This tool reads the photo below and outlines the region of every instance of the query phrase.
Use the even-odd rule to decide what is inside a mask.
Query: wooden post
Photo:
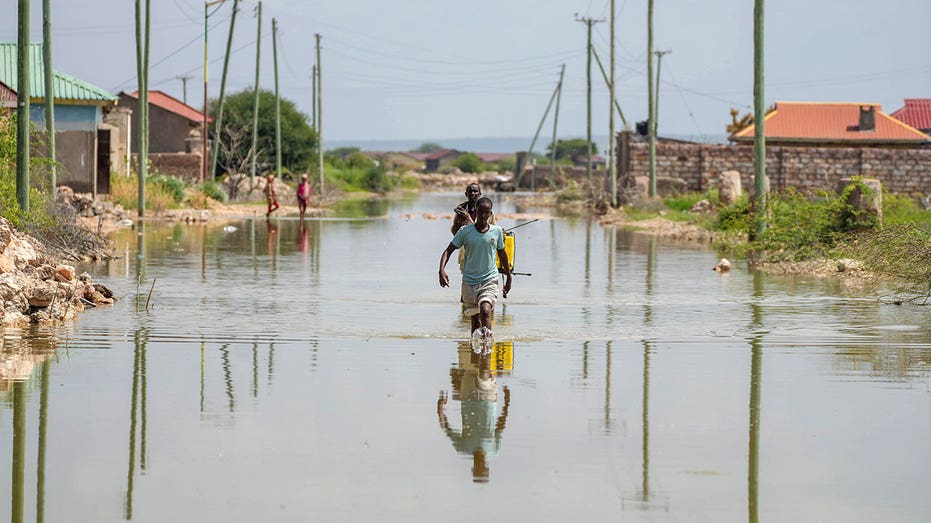
[[[280,106],[279,83],[277,55],[277,21],[274,17],[272,20],[273,45],[274,79],[275,87],[275,91],[276,139],[276,176],[280,181],[281,175],[281,136],[280,113]]]
[[[30,66],[29,13],[30,5],[29,0],[18,0],[18,43],[17,124],[16,175],[16,193],[18,206],[24,213],[29,211],[30,205],[29,197],[30,189],[30,94]]]
[[[655,136],[655,131],[652,120],[654,113],[653,68],[653,10],[654,0],[648,0],[647,56],[648,64],[647,70],[648,90],[648,143],[649,165],[649,175],[648,196],[653,197],[657,196],[656,179]]]
[[[52,198],[56,196],[57,177],[55,147],[54,99],[54,91],[52,59],[50,0],[43,0],[43,55],[44,77],[45,103],[46,151],[49,162],[50,188]]]
[[[220,149],[219,144],[222,132],[223,113],[225,98],[225,91],[229,60],[234,31],[239,0],[234,0],[233,10],[226,47],[223,70],[221,78],[221,83],[216,122],[214,128],[215,140],[209,174],[211,180],[215,176],[218,158],[218,154]]]
[[[766,209],[767,205],[765,161],[766,157],[765,136],[764,60],[764,0],[755,0],[754,7],[754,186],[753,207],[755,211],[756,225],[755,234],[763,234],[767,228]]]
[[[254,190],[256,173],[257,151],[258,119],[260,95],[260,58],[261,38],[262,16],[262,4],[259,0],[257,8],[257,16],[258,20],[257,29],[256,52],[256,59],[255,82],[253,112],[252,139],[251,154],[250,183],[250,190]]]

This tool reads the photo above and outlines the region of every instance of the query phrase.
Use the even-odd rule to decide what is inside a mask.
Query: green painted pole
[[[315,36],[317,64],[317,111],[316,115],[317,121],[316,127],[318,147],[318,153],[319,193],[322,202],[324,191],[324,151],[322,127],[322,73],[321,50],[321,36],[318,32]]]
[[[219,151],[220,149],[219,144],[221,139],[225,96],[225,91],[229,60],[234,31],[239,0],[234,0],[233,10],[226,47],[223,70],[221,78],[221,84],[216,121],[214,129],[215,143],[212,153],[212,157],[209,174],[212,179],[216,171]]]
[[[55,143],[54,102],[54,91],[52,60],[51,17],[50,0],[43,0],[43,54],[44,76],[45,104],[46,146],[49,163],[50,187],[54,198],[57,182]]]
[[[586,169],[589,192],[593,193],[592,157],[591,151],[592,147],[591,127],[592,115],[591,92],[592,92],[591,83],[592,48],[592,29],[593,21],[590,20],[586,23],[587,27],[587,63],[586,68],[587,90],[586,101],[587,99],[586,142]]]
[[[608,147],[609,165],[606,173],[609,177],[609,181],[611,194],[611,206],[617,206],[617,187],[616,144],[614,112],[613,106],[616,102],[615,89],[615,0],[611,0],[610,5],[611,12],[610,17],[610,76],[609,89],[610,93],[609,114],[609,142]]]
[[[755,0],[754,7],[754,195],[753,204],[755,211],[756,223],[755,234],[763,234],[767,230],[766,215],[767,200],[766,189],[766,178],[765,161],[766,157],[765,136],[764,72],[764,0]]]
[[[137,204],[137,211],[140,218],[144,213],[144,182],[146,175],[146,163],[144,159],[144,135],[143,131],[144,121],[144,98],[145,87],[144,83],[143,62],[142,21],[142,11],[141,0],[135,0],[135,24],[138,98],[137,111],[137,131],[136,135],[137,147],[137,173],[139,194]]]
[[[252,137],[250,179],[250,190],[254,189],[255,183],[257,160],[257,151],[258,122],[260,91],[260,72],[261,40],[262,14],[262,4],[260,0],[257,7],[257,14],[258,22],[257,26],[256,57],[255,84],[254,95]]]
[[[12,384],[13,398],[13,444],[12,467],[11,510],[11,522],[16,523],[22,523],[24,519],[25,462],[26,432],[26,413],[25,382],[18,380]]]
[[[50,371],[50,358],[46,358],[42,363],[41,376],[40,406],[39,423],[37,467],[36,523],[44,523],[45,495],[45,478],[46,458],[48,415],[48,403]]]
[[[276,175],[279,180],[281,177],[281,136],[280,113],[279,78],[278,72],[277,49],[277,21],[274,17],[272,21],[273,41],[274,80],[275,86],[276,137]]]
[[[145,167],[139,179],[138,213],[139,217],[144,216],[145,208],[145,182],[147,178],[147,170],[149,146],[149,124],[148,83],[150,47],[150,40],[151,0],[145,0],[145,14],[143,40],[142,75],[143,87],[140,91],[140,105],[142,109],[142,117],[140,125],[142,151],[140,155],[141,161]]]
[[[655,136],[655,131],[653,123],[654,107],[653,72],[653,18],[654,4],[653,0],[648,0],[647,56],[648,62],[647,72],[648,90],[648,140],[649,162],[649,179],[648,196],[653,197],[657,196],[656,179]]]
[[[17,139],[16,162],[16,193],[18,205],[21,211],[28,212],[30,207],[29,195],[30,189],[30,169],[29,165],[30,155],[30,70],[29,13],[30,5],[29,0],[18,0],[18,43],[17,104]]]

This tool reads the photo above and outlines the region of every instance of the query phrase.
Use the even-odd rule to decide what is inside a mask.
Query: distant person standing
[[[297,187],[296,193],[300,216],[303,219],[305,215],[306,209],[311,196],[311,187],[308,181],[308,176],[306,173],[301,175],[301,180]]]
[[[499,226],[488,223],[492,213],[492,200],[482,196],[477,203],[476,223],[462,226],[457,232],[441,256],[439,267],[439,282],[441,287],[449,287],[449,275],[444,271],[449,258],[455,250],[461,247],[465,249],[465,258],[462,267],[462,277],[461,300],[466,308],[465,314],[469,315],[471,319],[472,336],[481,338],[483,342],[492,337],[491,324],[491,315],[496,301],[499,288],[499,279],[495,256],[500,260],[506,278],[502,294],[506,298],[511,287],[512,279],[506,250],[503,230]]]
[[[277,194],[274,188],[274,183],[276,178],[274,174],[269,174],[267,177],[267,182],[265,188],[265,194],[268,206],[266,214],[266,217],[269,217],[271,213],[278,209],[280,206],[277,200]]]

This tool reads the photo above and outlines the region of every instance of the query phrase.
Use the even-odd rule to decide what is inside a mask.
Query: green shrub
[[[148,177],[146,181],[146,186],[157,186],[172,197],[175,203],[180,203],[184,198],[186,188],[185,184],[181,179],[174,177],[165,175],[155,174]]]
[[[924,209],[918,202],[916,198],[905,195],[897,195],[886,192],[883,193],[883,221],[885,226],[890,226],[910,224],[915,224],[931,230],[931,210]]]
[[[225,203],[228,199],[228,195],[221,185],[214,180],[210,180],[198,186],[198,190],[206,196],[218,201]]]
[[[565,188],[556,195],[556,199],[558,203],[565,203],[583,201],[587,198],[580,185],[573,180],[569,180]]]
[[[461,155],[455,160],[454,165],[464,172],[467,173],[476,173],[482,170],[482,162],[478,155],[474,153],[469,152]]]

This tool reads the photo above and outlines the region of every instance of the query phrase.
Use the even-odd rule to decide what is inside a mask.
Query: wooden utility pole
[[[597,49],[593,48],[593,56],[597,65],[598,65],[606,86],[610,91],[611,83],[605,70],[598,53]],[[613,105],[625,128],[629,128],[629,124],[615,96]]]
[[[259,0],[257,7],[257,17],[258,21],[257,28],[256,53],[256,63],[253,114],[251,155],[250,181],[250,190],[254,189],[255,185],[257,158],[257,151],[258,121],[260,94],[260,59],[262,16],[262,4]]]
[[[533,138],[527,153],[528,159],[533,162],[532,156],[534,147],[541,131],[546,118],[561,88],[562,72],[561,70],[560,80],[553,92]],[[531,183],[531,191],[535,191],[535,162],[532,170]],[[515,182],[519,182],[520,176],[523,173],[518,173],[518,176]]]
[[[225,98],[225,91],[229,60],[234,31],[239,0],[234,0],[233,10],[226,47],[223,70],[221,78],[221,83],[216,121],[214,128],[214,144],[209,173],[211,180],[216,172],[216,168],[218,160],[218,155],[220,148],[219,144],[221,139],[223,118],[223,113]]]
[[[18,48],[17,97],[17,138],[16,161],[16,193],[19,209],[25,213],[29,211],[30,175],[29,163],[30,159],[30,65],[29,16],[30,4],[29,0],[18,0]]]
[[[55,145],[54,100],[54,90],[52,60],[51,27],[51,19],[50,0],[43,0],[43,55],[44,77],[45,105],[46,151],[49,162],[50,184],[51,194],[54,199],[56,193],[57,179]]]
[[[615,69],[615,0],[611,0],[610,5],[611,12],[610,17],[610,87],[609,122],[609,166],[608,171],[610,179],[611,195],[611,206],[617,206],[617,180],[616,143],[614,113],[614,106],[616,103],[615,80],[616,80]]]
[[[656,76],[653,112],[650,118],[650,122],[652,126],[652,134],[654,138],[658,136],[658,123],[660,83],[661,65],[662,57],[667,54],[671,53],[671,50],[661,51],[663,50],[658,50],[653,53],[657,56],[657,61]]]
[[[279,180],[281,177],[281,136],[280,113],[279,79],[278,72],[277,49],[277,21],[274,17],[272,20],[273,42],[274,81],[275,87],[275,112],[276,130],[275,134],[276,138],[276,175]]]
[[[312,69],[312,126],[314,127],[316,133],[317,119],[316,115],[317,103],[317,71],[316,64],[313,64]]]
[[[203,90],[203,95],[202,148],[202,156],[200,178],[200,183],[204,183],[209,165],[208,152],[208,144],[209,140],[208,131],[208,81],[209,76],[208,53],[208,35],[209,29],[208,24],[209,14],[209,7],[222,3],[226,0],[214,0],[204,3],[204,52],[203,69],[204,73]]]
[[[137,213],[139,217],[143,217],[145,212],[145,181],[147,177],[148,140],[148,79],[150,16],[150,0],[145,0],[144,14],[145,20],[143,21],[143,8],[140,0],[135,1],[135,17],[136,39],[138,100],[137,151],[137,184],[138,188],[137,203]]]
[[[550,184],[552,188],[555,173],[555,161],[557,145],[557,128],[559,111],[565,68],[565,64],[562,64],[559,83],[557,89],[556,107],[555,107],[553,127],[551,146],[550,165]]]
[[[648,196],[653,197],[657,196],[656,181],[655,137],[653,122],[652,122],[654,111],[653,68],[653,10],[654,0],[648,0],[647,56],[648,64],[647,72],[648,88],[648,135],[649,177]]]
[[[182,93],[183,97],[182,99],[185,104],[187,104],[187,81],[193,78],[193,77],[186,75],[175,77],[182,81]]]
[[[321,36],[318,32],[315,36],[317,64],[316,70],[317,74],[317,110],[316,114],[317,122],[316,127],[318,146],[318,155],[319,193],[322,198],[324,186],[324,152],[322,126],[322,69],[320,40]]]
[[[583,23],[587,26],[587,64],[586,68],[587,88],[587,122],[586,145],[587,167],[586,169],[589,191],[593,193],[592,164],[592,150],[591,127],[592,114],[591,99],[591,84],[592,46],[592,26],[596,23],[604,21],[585,17],[581,18],[577,16],[576,20]]]
[[[767,230],[766,215],[767,200],[766,189],[766,176],[765,161],[766,157],[765,138],[764,61],[764,0],[755,0],[754,5],[754,129],[754,192],[753,205],[755,212],[756,223],[755,234],[763,234]]]

